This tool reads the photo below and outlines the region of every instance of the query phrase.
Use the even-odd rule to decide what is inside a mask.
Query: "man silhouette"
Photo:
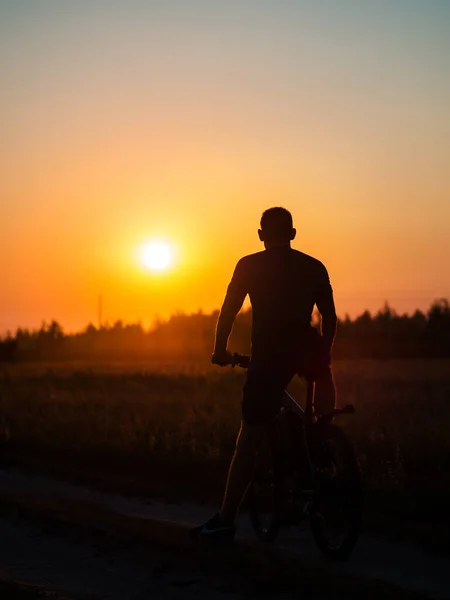
[[[308,380],[316,381],[315,408],[318,413],[330,412],[335,406],[335,391],[330,364],[330,355],[335,335],[337,321],[332,290],[326,268],[320,261],[290,247],[296,233],[290,212],[280,207],[273,207],[263,213],[258,234],[265,247],[264,251],[242,258],[237,264],[219,316],[212,363],[222,366],[229,365],[234,357],[226,348],[234,320],[248,293],[251,301],[253,317],[251,358],[243,391],[241,426],[229,472],[221,511],[192,532],[203,537],[233,537],[235,529],[234,524],[238,509],[252,475],[257,450],[266,434],[266,426],[278,412],[283,391],[295,374],[304,375]],[[322,315],[322,335],[310,325],[314,304]]]

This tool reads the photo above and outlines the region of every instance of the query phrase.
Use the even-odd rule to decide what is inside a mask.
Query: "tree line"
[[[218,311],[208,314],[199,311],[193,314],[177,313],[166,321],[158,322],[154,328],[147,330],[140,323],[126,324],[121,321],[96,327],[92,323],[79,333],[65,334],[60,324],[53,320],[50,324],[43,323],[40,329],[31,331],[19,328],[14,335],[9,334],[0,340],[0,362],[75,360],[148,360],[154,362],[202,362],[208,360],[212,350]],[[450,357],[450,307],[447,298],[434,301],[427,312],[417,310],[411,315],[399,315],[387,304],[374,315],[367,311],[352,320],[347,316],[338,322],[338,331],[333,352],[334,358],[367,358],[386,359],[391,358]],[[235,321],[229,348],[238,352],[249,353],[252,315],[249,309],[240,313]],[[318,315],[314,314],[313,319],[314,326],[320,326]]]

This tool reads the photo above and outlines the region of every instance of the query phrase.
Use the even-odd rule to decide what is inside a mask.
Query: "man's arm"
[[[331,352],[336,332],[337,322],[337,318],[332,289],[326,268],[322,264],[321,282],[320,282],[318,294],[316,300],[317,307],[322,317],[321,332],[325,342],[327,350]]]
[[[213,362],[219,364],[228,360],[227,345],[234,321],[237,314],[241,308],[248,291],[243,261],[241,259],[236,266],[231,282],[228,287],[225,299],[222,306],[217,325],[213,358]]]

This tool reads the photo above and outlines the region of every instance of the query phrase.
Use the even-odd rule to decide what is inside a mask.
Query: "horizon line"
[[[13,335],[10,329],[0,333],[0,341],[9,337],[14,338],[19,330],[26,331],[30,333],[38,332],[47,327],[53,323],[57,323],[65,335],[75,335],[83,332],[90,326],[94,327],[98,332],[101,328],[110,329],[120,322],[124,326],[139,326],[148,333],[155,330],[160,326],[169,323],[171,319],[178,316],[189,317],[202,315],[208,318],[220,313],[220,307],[209,312],[199,308],[196,311],[186,312],[179,310],[174,311],[169,317],[162,319],[155,317],[152,325],[148,326],[143,325],[143,320],[133,321],[127,321],[121,318],[117,318],[112,321],[105,320],[97,325],[91,320],[81,329],[77,330],[65,330],[63,324],[56,319],[42,319],[40,327],[29,328],[20,326],[16,327]],[[372,318],[388,310],[393,316],[410,318],[416,314],[420,313],[426,316],[433,306],[440,304],[449,305],[448,298],[441,296],[430,302],[428,309],[424,310],[417,308],[410,312],[399,312],[386,300],[380,308],[376,311],[364,310],[352,318],[346,312],[343,317],[338,315],[338,321],[342,322],[349,319],[352,322],[368,313]],[[241,308],[237,316],[251,312],[252,308],[250,306]],[[312,317],[319,312],[316,306],[312,312]]]

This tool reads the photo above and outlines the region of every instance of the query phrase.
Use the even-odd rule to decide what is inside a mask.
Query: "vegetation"
[[[95,370],[91,367],[71,372],[53,366],[51,370],[34,365],[24,372],[20,365],[3,365],[0,381],[1,414],[0,432],[3,454],[19,454],[60,461],[84,471],[96,470],[106,477],[133,476],[142,482],[177,489],[180,495],[221,493],[240,417],[240,398],[244,375],[242,371],[212,369],[209,373],[184,374],[135,371],[135,364],[126,369]],[[354,442],[364,477],[369,517],[379,526],[379,519],[386,523],[392,518],[414,531],[433,528],[432,538],[448,543],[450,524],[447,507],[450,499],[450,444],[447,425],[450,417],[450,362],[446,360],[411,360],[400,361],[345,360],[335,362],[335,374],[340,404],[353,403],[357,409],[356,416],[343,418],[341,422]],[[292,384],[294,392],[300,398],[305,391],[299,379]]]
[[[206,315],[201,312],[191,315],[178,314],[147,332],[140,324],[125,324],[120,321],[111,326],[105,324],[98,328],[90,324],[84,331],[74,334],[64,334],[62,327],[54,321],[48,325],[44,323],[38,332],[18,329],[14,336],[10,335],[0,341],[0,361],[105,360],[137,360],[158,363],[170,362],[179,364],[187,359],[193,363],[206,364],[212,348],[218,312]],[[450,307],[447,300],[442,299],[434,302],[426,314],[418,310],[412,315],[399,315],[386,304],[383,309],[373,316],[367,311],[353,320],[347,317],[339,322],[334,358],[377,358],[450,357]],[[231,348],[241,352],[249,352],[252,311],[243,311],[237,318],[232,335]]]
[[[66,336],[56,321],[33,332],[20,330],[0,342],[0,441],[4,456],[28,456],[46,463],[54,460],[84,472],[101,472],[103,477],[135,476],[135,480],[180,493],[221,493],[240,417],[240,398],[244,375],[242,371],[222,370],[209,364],[217,313],[177,315],[148,332],[138,325],[89,326],[84,332]],[[450,444],[447,425],[450,413],[450,308],[447,300],[436,301],[426,313],[399,316],[387,306],[373,317],[367,312],[354,320],[342,319],[334,351],[334,369],[340,404],[354,403],[358,414],[341,421],[353,440],[364,476],[368,513],[378,528],[393,519],[397,527],[403,520],[408,531],[432,531],[432,539],[448,544],[450,521],[447,508],[450,498]],[[250,351],[251,312],[242,312],[235,323],[230,348],[242,352]],[[292,384],[298,396],[304,392],[300,382]]]

